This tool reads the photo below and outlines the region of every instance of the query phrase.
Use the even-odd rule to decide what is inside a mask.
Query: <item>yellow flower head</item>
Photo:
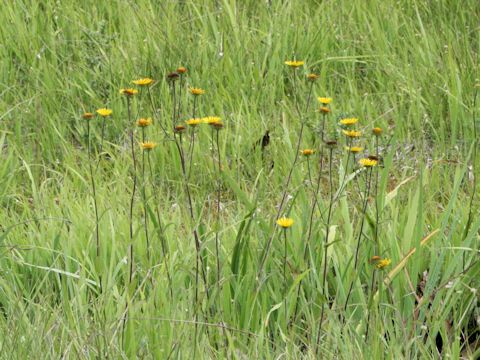
[[[328,97],[319,97],[317,98],[320,103],[324,105],[327,105],[331,103],[332,102],[332,98]]]
[[[391,264],[391,259],[387,258],[385,258],[377,261],[376,266],[377,269],[382,269],[386,267]]]
[[[351,130],[343,130],[343,134],[348,137],[353,138],[357,138],[361,136],[361,131]]]
[[[307,75],[307,79],[311,81],[314,81],[318,79],[319,77],[319,75],[314,73],[311,73]]]
[[[182,74],[186,73],[187,71],[188,70],[184,67],[179,67],[176,71],[177,73]]]
[[[90,112],[84,112],[86,113],[82,114],[82,118],[85,119],[90,119],[94,117],[94,114]]]
[[[277,225],[285,229],[286,229],[292,226],[294,222],[294,220],[290,218],[283,217],[278,219],[277,218],[276,224],[277,222]]]
[[[380,136],[382,134],[383,130],[379,127],[374,127],[372,130],[373,134],[376,136]]]
[[[186,129],[187,128],[183,125],[178,125],[174,127],[174,132],[177,133],[183,133]]]
[[[295,68],[296,68],[300,67],[304,65],[304,61],[285,61],[285,64],[290,67]]]
[[[202,123],[203,122],[201,118],[194,118],[187,120],[185,123],[190,126],[194,127]]]
[[[324,114],[327,114],[331,112],[330,108],[326,107],[327,106],[323,106],[321,107],[320,108],[320,112]]]
[[[363,149],[362,147],[354,146],[352,147],[346,147],[346,150],[350,151],[352,153],[358,153],[364,150]]]
[[[350,126],[356,124],[358,122],[358,118],[345,118],[341,120],[340,119],[340,124],[346,126]]]
[[[140,118],[137,122],[137,126],[142,127],[146,127],[152,124],[152,119],[150,118]]]
[[[111,115],[113,111],[110,109],[105,108],[101,108],[97,110],[96,109],[97,114],[98,114],[103,117],[107,117]]]
[[[135,85],[142,86],[147,86],[152,84],[154,80],[150,78],[143,78],[141,79],[134,80],[132,81]]]
[[[148,151],[149,151],[155,148],[158,145],[154,142],[148,141],[144,142],[143,142],[140,144],[142,149]]]
[[[197,96],[205,94],[206,91],[204,89],[191,87],[189,90],[191,94]]]
[[[213,116],[203,117],[202,121],[207,124],[212,125],[212,124],[221,122],[221,119],[222,118]]]
[[[363,158],[359,160],[359,164],[364,167],[373,167],[377,165],[378,163],[378,161],[373,159],[365,158]]]
[[[132,96],[138,93],[138,90],[131,88],[123,88],[120,90],[120,94],[128,96]]]
[[[313,149],[305,149],[300,151],[301,155],[308,157],[314,154],[315,150]]]

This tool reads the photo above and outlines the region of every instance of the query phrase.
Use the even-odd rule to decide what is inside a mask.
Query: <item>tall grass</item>
[[[474,180],[472,168],[477,168],[474,97],[478,61],[480,8],[477,1],[270,1],[123,1],[111,2],[35,1],[19,0],[2,3],[0,61],[0,349],[4,358],[54,357],[77,358],[190,358],[194,355],[205,358],[315,358],[316,333],[321,333],[319,353],[326,358],[434,358],[440,356],[474,358],[480,354],[478,341],[479,235],[478,199]],[[331,178],[338,192],[326,227],[331,192],[325,165],[319,183],[318,204],[310,223],[315,184],[303,181],[309,176],[306,162],[295,164],[289,188],[285,188],[301,125],[293,97],[308,95],[308,84],[303,82],[295,95],[284,61],[295,58],[305,60],[305,71],[319,73],[312,95],[334,97],[326,138],[341,136],[335,123],[343,113],[358,116],[365,130],[380,125],[385,131],[379,146],[383,160],[372,189],[378,195],[363,198],[365,172],[355,177],[343,158],[343,141],[334,152]],[[148,137],[160,145],[148,154],[149,176],[157,195],[144,200],[152,207],[143,209],[141,194],[136,194],[131,237],[134,246],[135,280],[129,287],[130,207],[133,165],[129,138],[136,114],[156,119]],[[221,116],[226,126],[212,144],[209,128],[197,129],[190,175],[185,179],[175,141],[170,138],[172,113],[182,120],[191,117],[191,97],[184,91],[188,86],[203,87],[207,92],[196,105],[196,114]],[[89,135],[93,153],[102,150],[95,175],[99,249],[97,258],[95,213],[92,204],[90,165],[81,113],[105,106],[114,110],[105,123],[91,119]],[[284,240],[274,236],[259,287],[258,273],[268,240],[276,230],[271,220],[286,189],[285,211],[296,221],[287,234],[287,283],[283,279]],[[132,122],[119,89],[145,75],[157,80],[142,108],[132,107]],[[301,149],[321,145],[321,116],[313,110],[307,113]],[[181,65],[187,68],[180,105],[174,105],[166,75]],[[375,255],[392,258],[391,266],[375,273],[375,287],[368,255]],[[195,287],[195,263],[200,258],[209,288]],[[327,149],[312,156],[310,165],[317,163],[328,164]],[[268,129],[272,140],[264,149],[254,145]],[[362,140],[368,154],[378,153],[373,137]],[[358,236],[364,236],[358,256],[357,270],[353,272]],[[201,315],[197,320],[192,302],[197,290]],[[150,250],[145,241],[144,220],[150,223]],[[191,230],[196,230],[202,247],[195,251]],[[184,180],[195,201],[189,210]],[[283,326],[283,314],[290,315],[291,326]],[[325,282],[322,265],[325,254],[328,261]],[[183,135],[183,147],[187,149],[190,134]],[[311,167],[312,179],[317,180],[318,169]],[[305,257],[307,237],[311,255]]]

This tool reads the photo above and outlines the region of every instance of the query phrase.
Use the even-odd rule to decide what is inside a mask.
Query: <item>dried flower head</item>
[[[97,110],[96,109],[97,114],[98,114],[103,117],[107,117],[111,115],[113,111],[111,109],[105,108],[101,108]]]
[[[355,146],[351,146],[353,147],[346,147],[346,150],[350,151],[352,153],[359,153],[363,151],[363,148],[361,147]]]
[[[142,149],[148,151],[149,151],[155,148],[158,145],[154,142],[148,141],[144,142],[143,142],[140,144]]]
[[[206,91],[204,89],[191,87],[189,90],[192,95],[197,96],[205,94]]]
[[[381,135],[383,131],[382,128],[378,127],[374,127],[372,130],[372,131],[375,136],[379,136]]]
[[[295,68],[295,69],[300,67],[304,65],[304,61],[285,61],[285,64],[290,67]]]
[[[150,78],[142,78],[140,79],[135,80],[131,81],[136,85],[141,86],[147,86],[152,84],[154,80]]]
[[[336,146],[337,145],[337,141],[335,140],[327,140],[329,141],[325,141],[325,144],[328,146],[326,147],[332,148]]]
[[[186,127],[183,125],[178,125],[174,127],[174,132],[177,133],[182,133],[186,131]]]
[[[369,154],[368,159],[377,161],[378,162],[380,160],[378,156],[374,155],[370,155]]]
[[[146,127],[152,124],[152,119],[150,118],[141,118],[137,120],[137,126],[142,127]]]
[[[331,112],[330,108],[329,108],[325,106],[321,106],[323,107],[319,107],[321,108],[319,109],[322,114],[327,114]]]
[[[90,112],[84,112],[86,113],[82,114],[82,118],[85,119],[90,119],[94,117],[94,114]]]
[[[203,122],[201,118],[194,118],[190,119],[184,122],[188,125],[194,127],[202,123]]]
[[[178,79],[179,78],[179,74],[176,72],[172,72],[168,74],[167,75],[167,80],[170,81],[174,81]]]
[[[224,126],[224,124],[220,121],[212,123],[209,125],[211,126],[216,130],[221,130]]]
[[[390,265],[391,261],[391,259],[387,258],[383,258],[385,259],[378,260],[376,264],[376,268],[379,269],[383,269],[389,265]]]
[[[356,124],[358,122],[358,118],[345,118],[340,120],[340,124],[346,126],[350,126]]]
[[[381,258],[382,257],[376,255],[374,256],[369,260],[370,264],[372,264],[378,262]]]
[[[348,137],[353,138],[357,138],[361,136],[361,131],[351,130],[343,130],[343,134]]]
[[[179,67],[176,71],[177,73],[182,74],[186,73],[187,72],[187,68],[183,67]]]
[[[294,220],[290,218],[284,217],[277,219],[276,224],[277,222],[277,225],[285,229],[286,229],[292,226],[294,222]]]
[[[329,97],[319,97],[317,98],[320,103],[324,105],[327,105],[331,103],[333,99]]]
[[[304,149],[300,151],[301,155],[308,157],[314,154],[315,150],[313,149]]]
[[[311,73],[307,75],[307,79],[310,81],[314,81],[318,79],[319,77],[319,75],[314,73]]]
[[[378,161],[377,160],[373,160],[368,158],[363,158],[359,160],[359,164],[364,167],[373,167],[377,165],[378,163]]]

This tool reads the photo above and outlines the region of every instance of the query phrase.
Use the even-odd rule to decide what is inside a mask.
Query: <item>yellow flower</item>
[[[146,127],[152,124],[152,119],[150,118],[140,118],[137,122],[137,126],[142,127]]]
[[[331,103],[332,102],[332,98],[328,97],[319,97],[317,98],[320,103],[324,105],[327,105]]]
[[[207,117],[202,118],[202,121],[207,124],[212,125],[212,124],[221,122],[221,117],[209,116]]]
[[[362,131],[350,130],[343,130],[344,135],[348,136],[346,137],[355,138],[360,137],[362,133],[360,132]]]
[[[347,150],[353,153],[358,153],[364,150],[363,149],[362,147],[354,146],[352,147],[346,147],[346,151]]]
[[[340,119],[340,124],[347,126],[350,126],[356,124],[358,122],[358,118],[345,118],[341,120]]]
[[[120,94],[128,96],[132,96],[138,93],[138,90],[131,88],[124,88],[120,90]]]
[[[94,117],[94,114],[90,112],[84,112],[86,113],[82,114],[82,118],[85,119],[90,119]]]
[[[384,259],[378,260],[376,264],[376,268],[378,269],[382,269],[391,264],[391,259],[387,258]]]
[[[154,142],[148,141],[144,142],[143,142],[140,144],[142,149],[148,151],[149,151],[155,148],[158,145]]]
[[[378,161],[373,159],[365,158],[359,160],[359,164],[364,167],[373,167],[377,165],[378,163]]]
[[[320,112],[324,114],[327,114],[331,112],[331,111],[328,107],[324,106],[323,106],[321,107],[320,108]]]
[[[374,127],[372,130],[373,134],[376,136],[378,136],[382,134],[383,130],[379,127]]]
[[[187,69],[184,67],[179,67],[176,71],[178,72],[176,73],[183,74],[187,72]]]
[[[194,118],[187,120],[185,123],[190,126],[194,127],[202,123],[203,122],[201,118]]]
[[[303,149],[305,150],[301,150],[300,152],[302,155],[307,157],[313,155],[313,153],[316,151],[313,149]]]
[[[113,111],[110,109],[105,108],[101,108],[97,110],[96,109],[97,114],[98,114],[103,117],[107,117],[111,115]]]
[[[311,73],[307,75],[307,79],[311,81],[314,81],[318,79],[319,77],[319,75],[314,73]]]
[[[206,91],[200,88],[197,88],[191,87],[189,90],[191,94],[197,96],[205,94]]]
[[[293,225],[294,221],[294,220],[290,218],[283,217],[278,219],[277,218],[276,224],[277,222],[277,225],[285,229],[290,227]]]
[[[295,60],[291,61],[285,61],[285,65],[287,65],[295,69],[298,68],[304,64],[305,64],[305,61],[298,61]]]
[[[153,83],[154,80],[150,78],[143,78],[141,79],[134,80],[132,81],[135,85],[142,86],[147,86]]]

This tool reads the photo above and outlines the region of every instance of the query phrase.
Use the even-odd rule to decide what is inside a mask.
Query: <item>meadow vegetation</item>
[[[0,239],[0,358],[290,359],[473,358],[480,357],[479,252],[479,217],[478,92],[480,88],[478,65],[480,4],[476,0],[268,1],[249,0],[171,1],[48,1],[20,0],[2,2],[0,13]]]

